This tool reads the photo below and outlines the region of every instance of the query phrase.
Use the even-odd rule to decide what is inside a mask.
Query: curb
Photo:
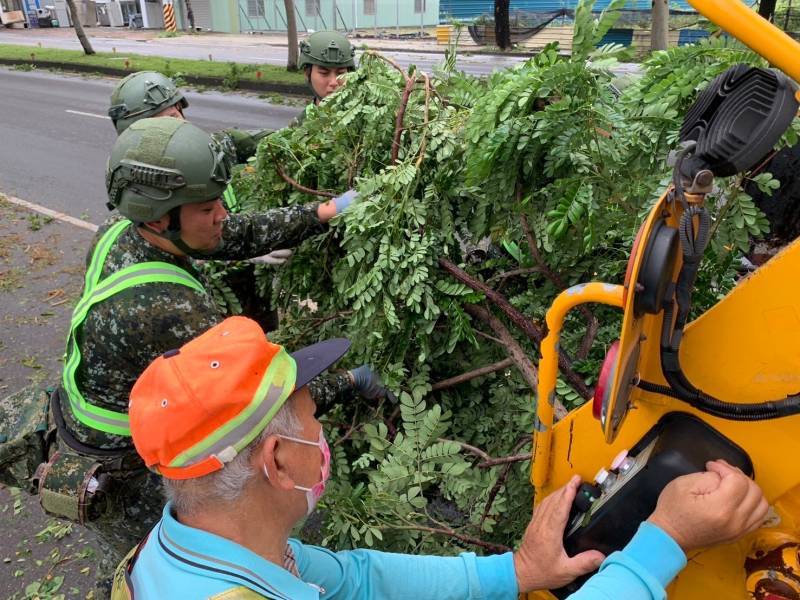
[[[513,51],[507,52],[486,50],[482,50],[478,47],[469,47],[459,46],[459,55],[482,55],[506,57],[532,57],[541,53],[532,49],[528,51]],[[379,52],[387,51],[394,52],[425,54],[438,54],[444,56],[445,50],[435,50],[411,48],[393,47],[376,47],[363,43],[369,50]],[[266,46],[288,48],[287,44],[264,42]],[[355,38],[347,38],[354,42],[364,41],[363,39]],[[356,50],[361,50],[359,45],[355,44]]]
[[[99,66],[53,61],[0,58],[0,65],[30,65],[47,69],[57,69],[71,72],[100,74],[123,77],[135,71],[103,66]],[[304,85],[251,80],[240,80],[235,88],[229,91],[235,91],[239,90],[260,92],[271,92],[303,96],[308,95],[308,88]],[[182,75],[183,79],[189,83],[213,87],[228,89],[224,84],[224,78],[218,77]]]

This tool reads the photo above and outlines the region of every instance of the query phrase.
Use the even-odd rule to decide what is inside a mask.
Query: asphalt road
[[[263,63],[286,66],[286,46],[266,44],[255,36],[252,43],[244,44],[240,43],[210,47],[207,43],[168,39],[132,40],[116,38],[105,38],[92,33],[91,42],[96,51],[111,52],[114,47],[118,54],[131,53],[179,58],[206,60],[211,53],[214,60],[220,62]],[[474,75],[485,75],[529,59],[525,55],[505,56],[476,54],[472,55],[460,54],[458,60],[458,65],[461,70]],[[76,36],[56,36],[49,32],[38,32],[34,30],[26,30],[23,35],[17,34],[7,35],[0,43],[34,45],[41,43],[45,47],[81,50]],[[442,52],[405,52],[393,50],[380,50],[381,53],[394,59],[405,68],[412,63],[428,73],[443,60]]]
[[[104,175],[107,157],[116,137],[115,130],[105,115],[115,80],[95,77],[60,75],[43,72],[25,72],[0,68],[0,193],[21,198],[99,224],[106,217]],[[210,132],[233,126],[246,129],[278,129],[287,125],[300,109],[295,106],[272,105],[257,97],[240,94],[226,94],[210,92],[187,92],[190,106],[186,114],[193,122]]]

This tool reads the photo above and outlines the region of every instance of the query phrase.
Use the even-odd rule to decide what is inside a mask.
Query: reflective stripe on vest
[[[228,185],[228,187],[224,190],[223,194],[223,198],[225,202],[226,206],[229,211],[234,213],[239,212],[240,208],[239,202],[233,189],[233,185]]]
[[[81,356],[77,338],[77,333],[92,306],[118,293],[135,286],[152,283],[170,283],[187,286],[201,293],[205,293],[202,284],[185,270],[169,263],[153,261],[130,266],[114,273],[103,280],[99,280],[103,265],[110,249],[115,241],[127,227],[131,225],[131,221],[123,220],[110,228],[101,238],[96,246],[86,274],[84,292],[73,312],[67,343],[62,382],[67,394],[72,412],[76,419],[85,425],[107,433],[130,436],[129,419],[127,413],[114,411],[95,406],[85,400],[78,388],[75,376],[81,361]]]

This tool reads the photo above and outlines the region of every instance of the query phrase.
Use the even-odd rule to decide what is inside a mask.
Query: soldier
[[[61,388],[51,397],[49,419],[44,396],[19,394],[0,403],[0,434],[9,443],[0,445],[0,480],[38,489],[43,507],[52,513],[73,519],[97,531],[104,551],[99,571],[107,587],[119,557],[157,521],[163,500],[158,480],[144,468],[131,445],[127,412],[129,392],[138,376],[157,355],[181,345],[226,318],[205,290],[202,277],[193,267],[193,257],[235,260],[260,255],[277,246],[294,246],[306,238],[323,231],[328,220],[348,207],[354,196],[349,192],[331,201],[248,214],[228,215],[220,198],[230,179],[230,162],[217,140],[192,124],[170,117],[134,122],[117,140],[107,166],[108,204],[126,218],[111,218],[100,228],[88,256],[83,294],[73,312]],[[325,407],[338,393],[353,389],[372,399],[387,393],[369,367],[361,367],[335,377],[334,387],[317,385],[315,400]],[[29,484],[35,462],[44,461]]]
[[[187,118],[183,112],[189,107],[188,101],[170,78],[158,72],[150,71],[140,71],[127,76],[119,82],[112,92],[108,114],[119,135],[133,123],[144,118],[167,116],[183,119]],[[234,162],[242,163],[255,154],[259,140],[271,132],[267,130],[246,131],[232,128],[221,131],[218,135],[228,138],[232,144]]]
[[[300,43],[300,52],[299,67],[303,69],[309,86],[313,95],[313,104],[318,105],[320,101],[332,93],[343,84],[341,76],[355,69],[355,50],[345,36],[335,31],[320,31],[312,34]]]
[[[119,82],[112,92],[108,114],[119,135],[132,124],[144,118],[169,116],[186,120],[185,110],[190,105],[173,80],[158,72],[142,71],[127,76]],[[272,251],[264,256],[252,258],[250,264],[242,263],[225,275],[225,282],[235,294],[244,312],[256,320],[268,331],[276,329],[278,325],[278,312],[270,308],[269,302],[258,296],[255,284],[255,264],[280,265],[285,264],[292,254],[292,250],[283,248]],[[246,131],[233,128],[214,133],[234,163],[244,163],[256,153],[258,142],[271,131],[267,130]],[[230,184],[222,194],[227,210],[237,212],[242,208],[233,188]]]

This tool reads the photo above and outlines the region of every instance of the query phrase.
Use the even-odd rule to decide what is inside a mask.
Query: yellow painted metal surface
[[[753,460],[757,481],[764,491],[778,518],[773,527],[762,529],[737,543],[695,553],[686,568],[669,589],[669,598],[677,600],[699,600],[712,597],[734,600],[749,599],[745,586],[744,560],[760,542],[770,536],[800,538],[800,416],[760,422],[734,422],[708,416],[677,400],[648,393],[636,388],[631,397],[633,407],[612,443],[608,443],[588,404],[571,413],[552,428],[551,452],[544,479],[537,496],[543,496],[566,483],[574,472],[589,481],[601,467],[607,467],[618,451],[632,447],[666,412],[678,410],[697,415],[745,449]],[[747,402],[779,398],[800,390],[800,241],[799,239],[742,282],[722,301],[687,327],[681,349],[681,362],[690,380],[701,389],[729,401]],[[656,373],[648,370],[658,361],[651,360],[657,352],[657,344],[652,344],[641,358],[645,378],[654,380]],[[528,598],[553,598],[549,593],[542,592]]]
[[[695,414],[746,450],[754,464],[755,478],[771,505],[771,518],[765,526],[738,542],[693,553],[684,569],[667,591],[670,600],[751,600],[757,574],[748,575],[743,567],[748,556],[800,541],[800,415],[774,420],[750,422],[729,421],[707,415],[678,400],[634,389],[616,400],[631,407],[616,429],[608,418],[604,429],[593,416],[590,402],[574,411],[553,426],[552,405],[548,400],[554,391],[558,333],[567,310],[582,301],[574,296],[558,300],[546,318],[551,334],[542,345],[537,428],[531,477],[537,499],[565,484],[574,473],[589,481],[601,467],[606,467],[621,450],[630,448],[668,412],[679,411]],[[698,388],[727,402],[754,402],[779,399],[800,392],[800,240],[796,241],[735,287],[730,294],[686,328],[680,350],[680,362],[689,380]],[[701,13],[800,83],[800,44],[756,14],[738,0],[688,0]],[[620,365],[638,351],[635,374],[654,383],[665,383],[660,369],[659,340],[663,313],[636,318],[633,313],[634,289],[628,288],[618,299],[625,312],[621,330],[618,363],[609,398],[615,399],[622,384]],[[637,281],[647,239],[657,219],[667,213],[666,224],[675,227],[683,209],[668,203],[666,192],[643,225],[642,241],[633,258],[630,285]],[[554,598],[547,591],[528,594],[528,598],[542,600]],[[674,275],[681,267],[678,259]]]
[[[769,61],[773,65],[779,68],[796,81],[800,82],[800,62],[798,58],[800,44],[785,33],[770,23],[739,0],[688,0],[689,4],[714,23]]]

